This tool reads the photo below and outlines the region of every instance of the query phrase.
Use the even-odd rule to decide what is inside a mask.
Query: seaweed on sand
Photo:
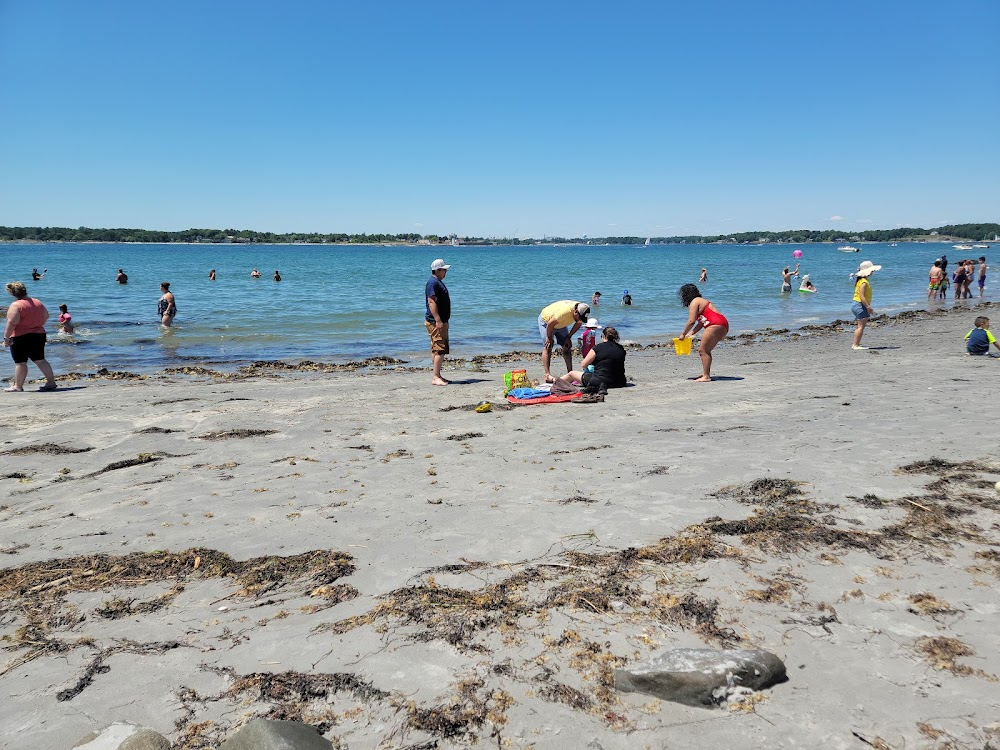
[[[739,485],[728,485],[711,494],[711,496],[735,500],[744,504],[765,505],[783,502],[790,498],[803,496],[804,492],[799,488],[804,482],[786,479],[763,478]]]
[[[230,430],[210,432],[199,436],[197,439],[214,441],[232,439],[241,439],[271,435],[276,433],[276,430],[260,429],[248,429],[243,428]]]
[[[50,443],[34,444],[1,452],[0,455],[21,456],[25,455],[38,454],[57,455],[83,453],[93,450],[93,447],[76,448]]]
[[[286,557],[270,556],[238,561],[217,550],[196,548],[178,552],[145,552],[122,555],[98,554],[37,562],[0,570],[0,615],[21,616],[24,621],[5,648],[11,650],[27,648],[27,652],[0,670],[0,675],[46,653],[62,653],[78,646],[91,644],[91,640],[62,641],[52,637],[53,632],[75,625],[82,617],[64,602],[68,594],[128,588],[163,582],[172,583],[172,589],[148,602],[135,605],[133,601],[105,602],[98,610],[106,616],[143,611],[154,611],[168,605],[190,581],[207,578],[228,578],[238,587],[232,596],[243,597],[258,596],[299,583],[301,592],[321,599],[330,596],[343,601],[344,592],[332,583],[355,571],[352,557],[345,553],[321,550]]]
[[[993,682],[999,680],[996,676],[957,662],[959,658],[965,656],[974,656],[975,652],[970,646],[954,638],[940,636],[936,637],[929,637],[925,636],[917,639],[914,643],[914,650],[926,660],[935,670],[947,671],[959,676],[978,676]]]

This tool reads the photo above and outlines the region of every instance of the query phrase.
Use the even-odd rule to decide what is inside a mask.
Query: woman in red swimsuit
[[[689,309],[689,319],[680,335],[682,339],[703,329],[699,351],[703,366],[703,375],[694,382],[711,382],[712,349],[727,335],[729,328],[728,321],[711,302],[703,298],[699,289],[693,284],[684,284],[679,291],[680,301]]]

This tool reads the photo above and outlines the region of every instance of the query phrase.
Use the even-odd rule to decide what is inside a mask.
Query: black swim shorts
[[[26,363],[29,359],[34,362],[44,360],[45,356],[44,354],[46,339],[46,333],[29,333],[16,336],[11,340],[10,349],[13,360],[15,364]]]

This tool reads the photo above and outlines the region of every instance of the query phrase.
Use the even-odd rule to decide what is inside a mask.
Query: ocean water
[[[0,244],[2,280],[22,280],[50,311],[48,358],[58,372],[110,369],[152,372],[168,366],[203,365],[226,369],[257,360],[311,360],[340,362],[382,355],[422,364],[429,360],[429,342],[423,326],[424,286],[432,259],[443,256],[452,266],[446,280],[452,299],[451,340],[453,357],[540,348],[536,322],[540,308],[557,299],[589,301],[595,289],[602,292],[602,305],[592,311],[603,325],[616,325],[624,339],[646,343],[678,335],[687,317],[675,294],[682,283],[697,282],[701,268],[708,268],[708,282],[700,288],[730,320],[732,334],[768,328],[795,328],[849,318],[853,284],[848,275],[865,259],[884,266],[873,278],[873,305],[880,314],[926,308],[927,269],[944,251],[953,265],[960,257],[989,255],[990,250],[959,251],[946,244],[862,244],[860,253],[843,253],[831,244],[733,246],[729,245],[416,247],[279,245]],[[815,294],[780,294],[780,273],[796,249],[802,250],[801,268],[820,290]],[[179,311],[173,329],[161,328],[156,312],[160,281],[170,281]],[[57,333],[56,319],[60,303],[67,303],[77,329],[72,337]],[[634,306],[625,309],[619,302],[625,289],[632,295]],[[31,268],[48,269],[43,280],[31,282]],[[130,276],[128,285],[114,281],[119,266]],[[218,272],[215,283],[206,278],[212,267]],[[281,270],[281,283],[271,280],[275,269]],[[250,279],[254,266],[264,277]]]

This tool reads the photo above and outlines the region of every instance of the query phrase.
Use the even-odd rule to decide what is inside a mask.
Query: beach
[[[429,370],[385,362],[338,368],[273,367],[232,374],[200,368],[138,376],[116,371],[60,379],[57,393],[0,394],[0,638],[0,748],[69,748],[82,736],[120,719],[147,725],[186,750],[214,747],[254,716],[306,721],[342,748],[655,748],[666,747],[985,748],[998,742],[1000,569],[1000,428],[992,398],[1000,360],[967,356],[962,338],[987,305],[877,319],[864,334],[867,351],[851,351],[851,323],[819,326],[807,336],[779,332],[728,339],[715,350],[714,383],[693,383],[701,363],[660,346],[630,350],[625,367],[633,383],[599,403],[509,407],[502,396],[503,372],[520,366],[540,378],[538,354],[446,361],[447,388],[431,387]],[[613,671],[681,647],[763,648],[784,660],[789,681],[714,708],[691,707],[613,688]],[[473,410],[484,399],[495,405],[487,414]]]

